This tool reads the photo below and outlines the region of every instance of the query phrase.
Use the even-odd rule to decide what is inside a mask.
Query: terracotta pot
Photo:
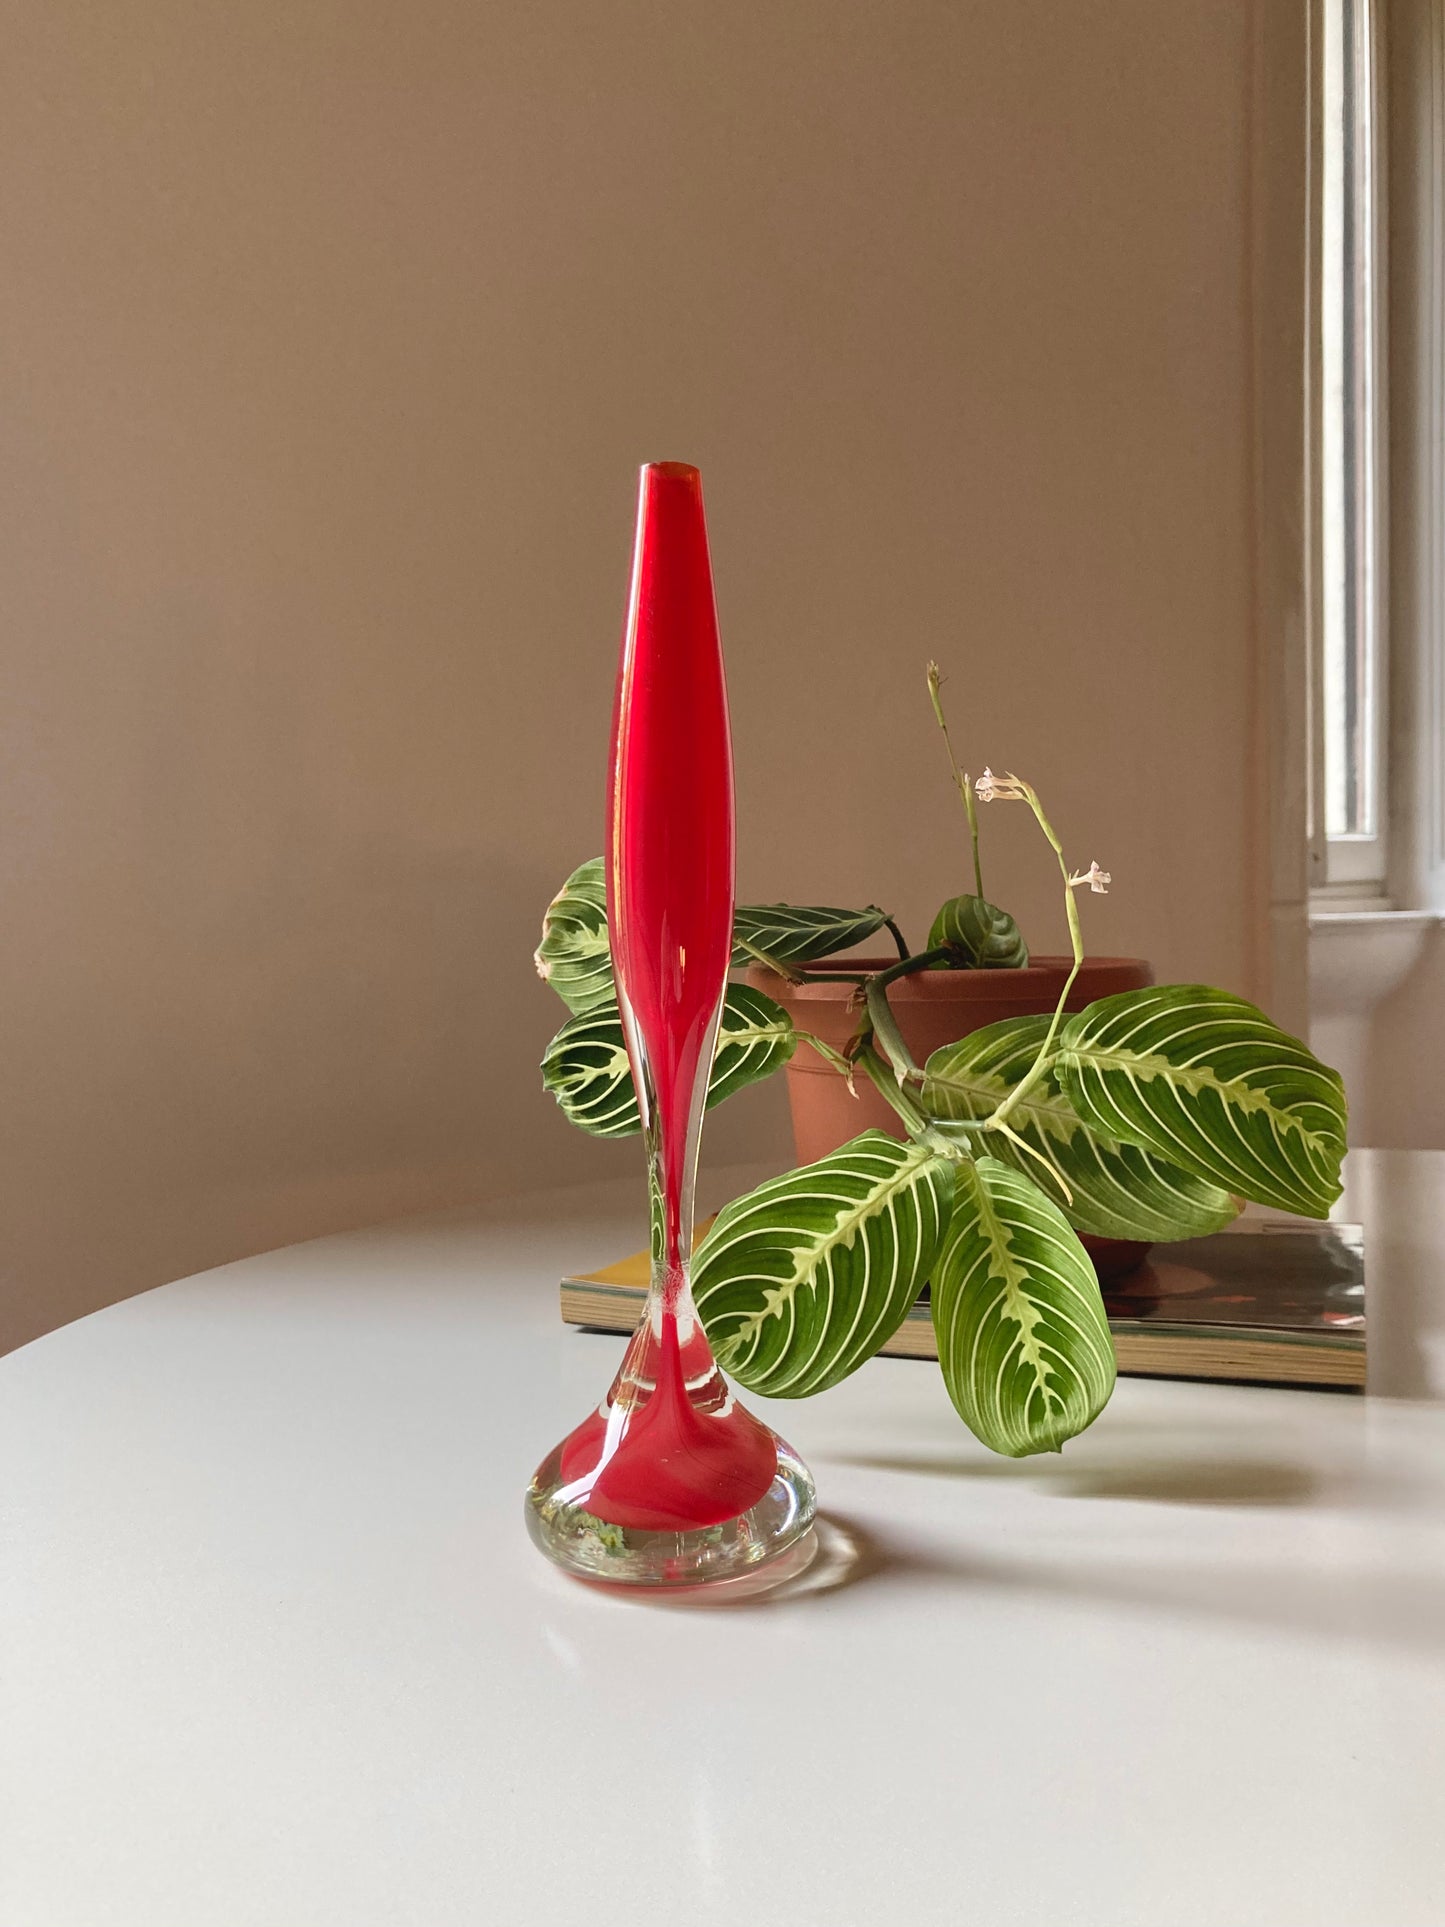
[[[1070,965],[1068,957],[1044,955],[1022,970],[926,971],[900,979],[889,988],[889,1001],[908,1047],[919,1065],[935,1050],[997,1020],[1052,1011]],[[786,1071],[795,1147],[799,1164],[819,1160],[868,1127],[902,1138],[906,1134],[895,1113],[863,1077],[856,1078],[857,1096],[851,1096],[845,1080],[807,1045],[800,1045]],[[806,981],[795,986],[759,964],[747,969],[746,981],[784,1006],[798,1026],[841,1051],[858,1027],[858,1009],[849,983]],[[1151,965],[1139,958],[1096,957],[1086,959],[1065,1008],[1074,1012],[1104,995],[1151,986],[1155,980]],[[1137,1265],[1150,1247],[1123,1241],[1085,1238],[1101,1279],[1117,1276]],[[870,971],[885,968],[895,957],[827,960],[805,969]]]

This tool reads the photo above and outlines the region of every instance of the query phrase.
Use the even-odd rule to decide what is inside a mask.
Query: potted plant
[[[744,975],[727,988],[708,1094],[709,1107],[809,1053],[833,1078],[841,1115],[873,1093],[878,1107],[843,1142],[803,1111],[800,1167],[727,1206],[697,1247],[693,1297],[719,1365],[742,1384],[766,1396],[803,1397],[840,1381],[888,1341],[928,1282],[941,1369],[956,1409],[983,1443],[1012,1457],[1057,1448],[1092,1422],[1112,1391],[1115,1362],[1097,1275],[1080,1237],[1136,1245],[1206,1235],[1232,1220],[1245,1199],[1320,1218],[1337,1198],[1347,1110],[1341,1079],[1242,997],[1203,985],[1157,986],[1138,960],[1102,960],[1088,980],[1076,893],[1108,888],[1107,871],[1071,869],[1032,785],[1015,775],[969,780],[954,759],[933,664],[928,686],[969,822],[976,890],[945,901],[916,955],[883,910],[770,904],[736,910],[733,963]],[[572,1122],[600,1137],[624,1136],[642,1128],[612,983],[601,859],[576,870],[547,911],[536,966],[573,1012],[543,1056],[543,1082]],[[977,803],[1020,802],[1031,811],[1059,861],[1072,956],[1031,961],[1014,919],[983,895]],[[887,928],[899,953],[895,960],[834,961]]]
[[[953,779],[967,814],[975,888],[974,897],[950,899],[929,933],[930,946],[945,934],[945,913],[955,918],[975,967],[936,968],[895,978],[889,990],[890,1005],[908,1050],[920,1064],[936,1050],[996,1021],[1053,1011],[1072,965],[1069,956],[1031,954],[1011,916],[990,904],[984,891],[976,800],[967,775],[957,766],[943,709],[938,665],[928,664],[928,690]],[[813,1037],[844,1053],[857,1027],[858,986],[863,979],[910,955],[894,919],[871,907],[860,917],[878,917],[897,947],[897,959],[884,956],[754,961],[744,971],[745,980],[777,1000],[793,1020],[800,1042],[784,1069],[797,1162],[810,1163],[830,1153],[866,1127],[904,1136],[902,1122],[874,1086],[839,1080],[834,1062],[814,1048]],[[1154,984],[1154,970],[1145,959],[1086,954],[1067,994],[1064,1010],[1071,1014],[1103,996]],[[1082,1233],[1082,1239],[1104,1284],[1138,1266],[1150,1248],[1149,1241]],[[1090,886],[1103,894],[1110,878],[1097,870]]]

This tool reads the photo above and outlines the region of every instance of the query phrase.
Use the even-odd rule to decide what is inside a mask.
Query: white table
[[[526,1541],[520,1497],[532,1464],[600,1393],[621,1343],[559,1327],[558,1271],[630,1249],[640,1204],[634,1182],[318,1241],[161,1289],[70,1326],[0,1363],[0,1471],[5,1497],[0,1728],[0,1921],[6,1927],[584,1927],[748,1921],[766,1927],[1055,1922],[1074,1927],[1437,1927],[1445,1918],[1445,1433],[1445,1339],[1445,1157],[1376,1154],[1357,1163],[1355,1208],[1367,1213],[1376,1397],[1122,1381],[1106,1416],[1059,1459],[992,1459],[964,1433],[930,1364],[880,1360],[824,1398],[767,1411],[813,1464],[830,1529],[813,1571],[769,1599],[711,1609],[619,1600],[565,1580]]]

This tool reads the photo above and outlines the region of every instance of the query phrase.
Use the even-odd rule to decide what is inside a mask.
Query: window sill
[[[1430,931],[1443,920],[1436,911],[1356,907],[1311,910],[1308,918],[1311,1007],[1313,1019],[1364,1019],[1405,982],[1423,955]]]
[[[1346,928],[1393,927],[1403,930],[1411,926],[1428,927],[1445,921],[1445,913],[1434,910],[1407,910],[1390,908],[1382,904],[1343,904],[1333,907],[1312,907],[1308,914],[1308,923],[1312,935],[1317,931],[1325,934]]]

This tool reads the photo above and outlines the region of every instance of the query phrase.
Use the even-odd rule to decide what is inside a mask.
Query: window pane
[[[1325,829],[1328,836],[1376,836],[1379,830],[1379,793],[1375,616],[1374,365],[1375,292],[1371,43],[1367,0],[1325,0],[1323,48],[1321,419]]]

